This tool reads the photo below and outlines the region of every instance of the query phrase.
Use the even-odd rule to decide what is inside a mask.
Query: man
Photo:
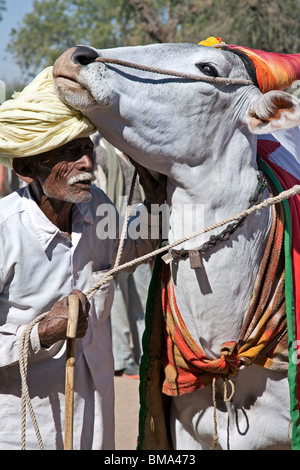
[[[114,263],[119,243],[118,221],[111,202],[103,192],[91,184],[94,163],[93,145],[88,136],[95,131],[94,127],[76,112],[65,106],[56,96],[52,79],[52,68],[44,70],[21,94],[0,106],[0,161],[11,166],[27,186],[0,200],[0,449],[20,449],[21,419],[19,356],[19,341],[26,325],[39,315],[48,312],[45,318],[33,327],[30,337],[30,346],[27,378],[31,400],[45,449],[63,449],[64,419],[65,342],[68,316],[67,296],[72,292],[77,293],[80,301],[75,378],[74,409],[74,449],[114,449],[113,368],[109,320],[109,315],[113,297],[113,280],[104,284],[88,303],[85,292],[101,278]],[[141,237],[125,238],[122,262],[128,261],[154,249],[158,243],[148,238],[149,213],[146,209],[129,223],[129,233],[139,233]],[[152,203],[161,203],[165,198],[165,184],[148,179],[147,172],[140,168],[149,210]],[[38,444],[32,424],[28,418],[26,425],[26,449],[38,449]],[[104,213],[107,221],[107,234],[102,231]],[[158,216],[151,216],[151,221],[158,225]]]

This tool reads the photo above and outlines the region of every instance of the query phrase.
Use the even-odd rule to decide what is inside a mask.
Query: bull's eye
[[[218,73],[214,66],[207,64],[196,64],[196,65],[201,72],[208,76],[214,77],[218,77]]]

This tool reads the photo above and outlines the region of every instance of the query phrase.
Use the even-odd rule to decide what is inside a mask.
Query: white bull
[[[169,243],[187,234],[182,222],[193,221],[188,230],[195,231],[216,223],[247,208],[257,186],[257,134],[267,134],[298,125],[300,121],[300,103],[296,98],[279,91],[272,91],[263,95],[256,86],[214,84],[155,74],[111,64],[106,65],[94,60],[100,56],[189,73],[249,80],[249,76],[241,59],[231,52],[189,44],[164,44],[139,47],[98,50],[80,46],[67,51],[55,62],[54,75],[60,97],[70,105],[79,110],[93,121],[103,136],[115,146],[149,169],[168,175],[167,202],[171,207]],[[174,261],[171,266],[177,303],[182,317],[193,339],[210,358],[219,358],[221,344],[238,340],[265,248],[272,218],[271,209],[255,212],[230,237],[202,257],[203,268],[191,269],[188,259]],[[219,394],[223,394],[222,380],[217,382],[217,418],[219,442],[222,449],[284,449],[290,447],[290,435],[289,390],[286,372],[272,371],[254,364],[240,371],[233,378],[235,392],[230,402],[224,403]],[[172,399],[170,423],[174,448],[179,449],[208,449],[214,436],[214,412],[211,386]],[[185,243],[179,248],[196,249],[210,237],[211,233]],[[195,210],[199,216],[195,221]]]

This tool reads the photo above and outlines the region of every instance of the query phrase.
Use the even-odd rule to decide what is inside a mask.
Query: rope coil
[[[219,439],[218,431],[217,416],[217,412],[216,389],[216,377],[214,377],[212,381],[212,394],[213,410],[214,432],[214,437],[212,441],[211,448],[212,449],[216,449],[218,445]],[[224,403],[229,402],[230,402],[234,395],[235,391],[235,387],[233,381],[225,377],[223,377],[223,399]],[[227,382],[231,387],[231,392],[229,396],[227,394]]]
[[[30,335],[33,328],[36,324],[46,317],[47,313],[43,313],[43,314],[34,319],[24,330],[21,337],[19,347],[19,364],[21,379],[21,417],[22,415],[21,424],[21,450],[25,450],[26,446],[26,404],[28,407],[30,415],[38,441],[40,449],[44,451],[44,446],[42,440],[39,430],[37,422],[33,409],[28,388],[27,379],[27,373],[29,350],[29,345]]]

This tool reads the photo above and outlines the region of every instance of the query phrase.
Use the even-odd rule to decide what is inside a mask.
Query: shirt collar
[[[28,185],[24,189],[24,197],[22,198],[22,202],[23,208],[27,213],[36,232],[38,238],[44,251],[46,250],[56,235],[61,234],[63,237],[65,234],[59,230],[59,228],[50,221],[36,203],[32,196]],[[75,210],[79,216],[80,222],[83,223],[93,224],[93,220],[91,212],[87,204],[81,203],[79,204],[75,204]],[[73,216],[72,221],[77,225],[78,218]],[[75,228],[73,225],[73,232]]]

